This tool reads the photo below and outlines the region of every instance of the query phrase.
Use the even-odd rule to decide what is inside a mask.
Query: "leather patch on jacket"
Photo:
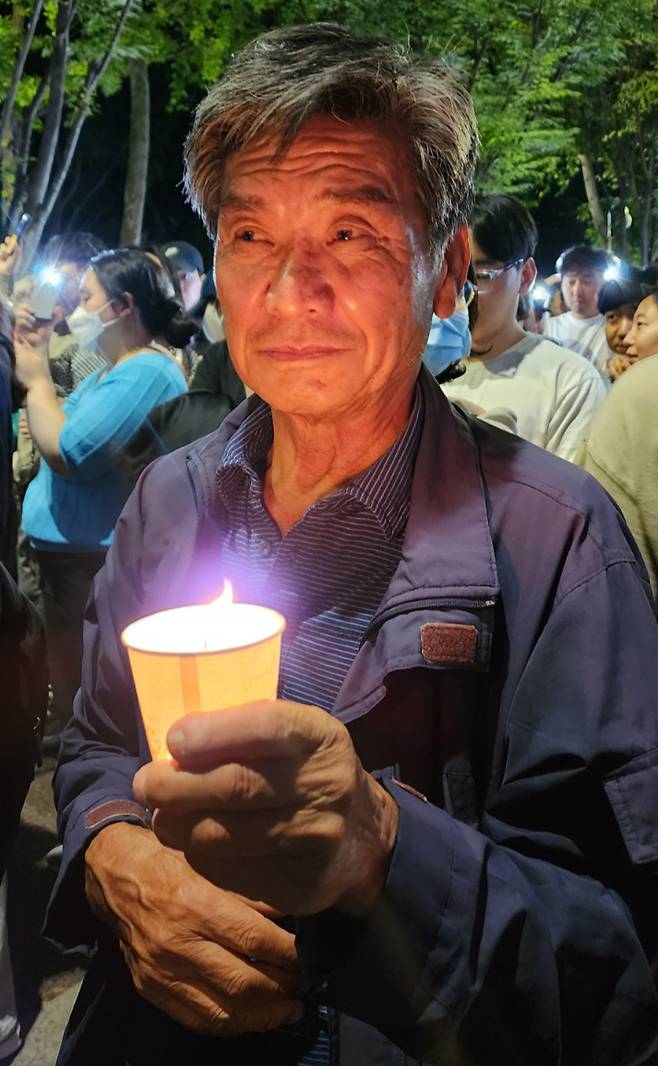
[[[444,623],[427,623],[420,626],[421,653],[427,662],[444,664],[453,663],[473,664],[475,661],[478,636],[477,626],[470,624]]]
[[[135,802],[124,800],[109,800],[89,810],[85,817],[85,828],[90,829],[96,828],[104,821],[115,818],[127,817],[139,819],[143,825],[148,826],[149,822],[149,817],[145,809]]]

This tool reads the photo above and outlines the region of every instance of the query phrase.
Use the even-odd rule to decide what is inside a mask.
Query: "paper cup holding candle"
[[[233,603],[231,586],[227,581],[222,596],[210,604],[177,608],[150,615],[129,625],[121,635],[127,649],[148,743],[153,760],[170,758],[165,738],[169,729],[179,718],[191,713],[215,711],[262,699],[275,699],[277,694],[281,641],[286,619],[273,609],[253,605]]]

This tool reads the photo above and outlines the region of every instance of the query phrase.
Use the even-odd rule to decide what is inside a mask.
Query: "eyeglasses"
[[[526,261],[526,257],[518,257],[512,261],[505,263],[501,268],[487,269],[478,268],[475,272],[475,279],[478,290],[482,291],[487,289],[496,279],[509,270],[519,267]]]
[[[471,281],[467,280],[465,283],[463,293],[463,297],[466,307],[468,308],[475,298],[477,293],[477,290],[475,286]]]

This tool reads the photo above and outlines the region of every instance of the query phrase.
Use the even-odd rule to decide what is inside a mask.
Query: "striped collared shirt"
[[[263,404],[250,414],[230,440],[217,473],[218,489],[228,517],[222,560],[224,575],[232,581],[237,600],[276,607],[288,621],[283,640],[279,694],[282,698],[313,704],[330,711],[364,634],[383,597],[399,561],[409,508],[413,470],[422,426],[422,399],[417,388],[411,416],[404,431],[382,457],[355,479],[316,503],[283,536],[262,503],[262,481],[273,436],[270,408]]]
[[[389,449],[361,475],[311,506],[288,532],[283,536],[262,503],[262,485],[273,436],[270,408],[263,404],[248,416],[230,440],[217,473],[218,490],[227,514],[222,560],[223,575],[231,580],[238,600],[274,607],[284,615],[288,623],[283,637],[279,697],[331,710],[366,630],[382,600],[399,561],[409,511],[413,471],[423,423],[423,401],[417,385],[411,416],[405,429]],[[309,1007],[302,1021],[262,1036],[264,1061],[294,1063],[298,1066],[326,1066],[330,1058],[326,1008]]]

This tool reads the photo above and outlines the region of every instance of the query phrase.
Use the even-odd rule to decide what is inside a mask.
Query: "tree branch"
[[[68,55],[70,29],[75,7],[75,0],[60,0],[57,13],[55,38],[50,66],[50,97],[42,134],[38,159],[32,175],[28,196],[31,210],[34,215],[39,211],[50,179],[61,123],[64,101],[64,92]]]
[[[86,78],[81,100],[76,111],[55,175],[50,184],[48,196],[43,209],[43,218],[47,219],[61,190],[71,164],[88,111],[90,101],[97,84],[106,71],[135,0],[124,0],[124,5],[108,47],[99,63],[91,64]]]
[[[11,81],[4,101],[0,118],[0,145],[3,149],[8,139],[12,120],[13,110],[19,85],[24,71],[26,60],[30,50],[43,5],[44,0],[34,0],[34,5],[15,63]]]
[[[43,75],[32,100],[24,116],[21,126],[20,141],[16,155],[17,163],[14,194],[10,210],[10,217],[15,223],[27,194],[25,183],[34,124],[41,108],[49,81],[49,71],[45,71]]]

